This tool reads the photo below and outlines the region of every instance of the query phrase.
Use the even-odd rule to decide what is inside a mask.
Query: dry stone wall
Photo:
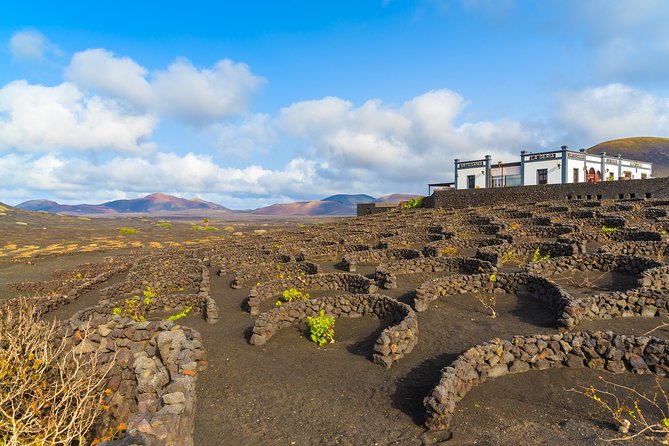
[[[422,257],[408,260],[399,260],[386,263],[378,266],[375,271],[375,279],[378,285],[382,288],[389,289],[397,287],[397,274],[404,274],[427,273],[443,271],[468,274],[481,273],[486,273],[491,274],[496,272],[496,268],[489,262],[473,258],[455,257]]]
[[[103,442],[107,446],[117,446],[133,444],[149,446],[156,445],[193,446],[192,438],[195,404],[195,385],[198,373],[206,368],[206,354],[198,331],[176,325],[170,321],[136,322],[129,319],[115,316],[100,323],[73,319],[61,326],[63,336],[70,340],[76,351],[86,354],[98,353],[102,363],[114,360],[114,365],[107,376],[107,387],[110,393],[105,402],[110,408],[100,429],[125,423],[127,428],[121,439]],[[87,328],[89,335],[82,339],[80,335]]]
[[[303,275],[317,274],[320,270],[319,265],[313,262],[305,261],[300,262],[268,263],[245,268],[236,273],[230,285],[234,289],[239,289],[249,283],[255,283],[263,281]]]
[[[662,263],[647,258],[624,255],[594,254],[586,254],[586,255],[567,257],[557,257],[530,263],[524,266],[524,270],[529,273],[545,276],[552,276],[577,271],[590,271],[594,270],[605,271],[615,271],[623,274],[632,275],[637,275],[648,269],[662,266]]]
[[[379,249],[357,252],[344,256],[340,264],[345,271],[352,272],[357,272],[357,264],[374,263],[378,263],[383,261],[401,259],[413,259],[423,257],[423,252],[418,250],[397,248],[392,249]]]
[[[262,302],[273,297],[288,289],[295,288],[301,291],[314,290],[341,290],[359,294],[374,294],[378,289],[374,281],[358,274],[350,273],[321,273],[294,278],[286,278],[262,283],[253,287],[250,291],[246,302],[249,311],[251,315],[257,315],[261,312],[259,307]]]
[[[565,313],[565,309],[574,301],[573,297],[555,283],[545,278],[525,273],[513,273],[509,274],[498,273],[494,274],[462,274],[439,278],[423,283],[416,291],[413,306],[417,312],[427,311],[429,302],[436,300],[440,297],[470,293],[487,292],[499,293],[503,292],[523,294],[537,299],[547,304],[555,312],[557,324],[571,328],[576,322],[573,317]]]
[[[505,256],[512,256],[517,262],[527,263],[533,261],[534,254],[538,251],[540,257],[548,256],[553,257],[572,256],[581,253],[580,245],[576,244],[536,242],[519,243],[500,245],[479,248],[476,254],[476,258],[487,261],[498,267],[502,267],[502,261]]]
[[[372,357],[374,362],[389,368],[397,361],[412,351],[418,340],[418,320],[414,311],[407,305],[389,297],[376,294],[354,294],[295,301],[273,309],[260,315],[256,320],[249,343],[253,345],[263,345],[280,329],[306,321],[307,316],[313,317],[319,315],[320,311],[324,310],[326,316],[345,317],[353,318],[363,316],[384,319],[390,318],[393,324],[385,329],[376,341],[373,350]]]
[[[655,374],[659,376],[666,376],[669,369],[669,341],[655,337],[616,335],[611,332],[570,332],[552,335],[516,336],[511,341],[496,339],[469,349],[442,371],[439,383],[424,401],[426,409],[426,426],[432,430],[442,430],[448,428],[457,405],[472,388],[481,384],[492,378],[498,378],[508,374],[562,367],[588,368],[619,373],[627,371],[638,374]]]

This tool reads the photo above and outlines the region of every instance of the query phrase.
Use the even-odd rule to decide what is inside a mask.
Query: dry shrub
[[[81,348],[74,348],[55,323],[46,323],[41,319],[39,311],[25,299],[18,299],[0,307],[0,445],[80,445],[88,443],[90,431],[103,409],[104,387],[107,373],[113,361],[106,365],[100,364],[99,356],[94,353],[84,354]],[[74,333],[74,338],[85,344],[88,336],[88,329]]]

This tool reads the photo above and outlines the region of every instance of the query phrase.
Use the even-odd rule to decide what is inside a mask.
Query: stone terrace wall
[[[655,337],[615,335],[611,332],[577,332],[551,335],[517,336],[510,341],[497,339],[471,348],[458,357],[451,365],[443,369],[439,383],[424,401],[426,409],[426,426],[432,430],[448,429],[457,404],[474,387],[492,378],[496,378],[512,373],[563,367],[588,368],[599,370],[603,369],[616,373],[627,371],[639,374],[652,373],[661,376],[666,376],[669,365],[669,341]]]
[[[496,272],[496,268],[489,262],[473,258],[453,257],[424,257],[408,260],[399,260],[386,263],[378,266],[375,271],[375,279],[380,287],[387,289],[396,288],[397,274],[411,274],[425,272],[437,272],[441,271],[456,272],[465,274],[482,273],[486,273],[490,274]]]
[[[506,274],[498,273],[493,275],[489,274],[455,275],[431,280],[422,284],[416,291],[416,295],[414,299],[414,308],[419,312],[426,311],[430,302],[444,296],[481,292],[502,292],[523,294],[540,300],[548,304],[555,312],[557,323],[563,326],[570,327],[578,323],[575,319],[565,312],[565,308],[571,304],[574,300],[568,293],[556,284],[548,279],[541,277],[524,273],[514,273]]]
[[[410,249],[394,248],[389,249],[378,249],[353,253],[344,256],[341,262],[341,267],[348,272],[356,272],[358,263],[375,263],[387,260],[406,259],[413,259],[423,257],[423,253],[421,251]]]
[[[486,189],[446,190],[437,190],[430,197],[426,197],[423,201],[425,207],[460,209],[479,206],[490,206],[502,204],[533,204],[538,202],[554,200],[568,200],[571,195],[571,200],[577,200],[580,195],[581,200],[621,199],[626,198],[669,198],[669,178],[654,178],[643,180],[607,181],[596,183],[556,184]]]
[[[98,352],[103,363],[112,359],[115,363],[108,376],[107,387],[111,393],[105,402],[111,408],[106,416],[105,424],[113,426],[123,423],[127,425],[125,436],[119,440],[103,442],[108,446],[119,446],[133,444],[150,446],[157,445],[193,445],[192,437],[196,396],[195,387],[197,373],[206,367],[206,354],[198,331],[176,325],[171,321],[137,322],[116,316],[102,323],[94,323],[73,318],[62,325],[63,335],[75,345],[75,350],[83,354]],[[78,334],[89,326],[89,336],[83,339]]]
[[[501,261],[503,256],[507,255],[511,251],[513,257],[519,261],[523,261],[532,262],[535,251],[538,249],[541,256],[549,255],[551,257],[572,256],[580,253],[580,247],[576,244],[555,243],[533,242],[499,245],[479,248],[476,254],[476,258],[487,261],[498,267],[502,266]]]
[[[545,260],[530,263],[524,266],[524,270],[529,273],[547,276],[551,276],[567,272],[580,271],[590,271],[594,270],[605,271],[616,271],[623,274],[632,275],[636,275],[648,269],[664,265],[661,263],[647,258],[624,255],[594,254],[569,257],[557,257]]]
[[[127,263],[122,263],[94,277],[89,280],[85,280],[68,291],[67,294],[52,296],[38,296],[32,299],[39,311],[47,313],[74,301],[86,292],[91,291],[94,287],[107,281],[112,277],[125,271],[131,266]]]
[[[270,281],[257,285],[250,290],[247,300],[247,305],[251,315],[258,315],[260,311],[259,307],[262,302],[282,292],[287,289],[294,288],[301,290],[341,290],[353,293],[368,294],[374,294],[378,289],[374,281],[358,274],[350,273],[320,273],[294,278],[288,278]]]
[[[261,314],[256,320],[249,343],[253,345],[263,345],[280,329],[291,325],[295,325],[306,320],[307,316],[317,316],[321,310],[325,310],[326,316],[345,317],[375,316],[381,319],[392,317],[392,325],[383,331],[375,343],[372,356],[374,362],[390,369],[393,363],[412,351],[418,340],[418,320],[414,311],[407,305],[389,297],[376,294],[354,294],[319,298],[308,300],[295,301]]]
[[[245,284],[268,280],[279,279],[285,277],[292,277],[309,274],[316,274],[321,271],[319,265],[315,263],[306,261],[301,262],[269,263],[245,268],[236,273],[230,285],[234,289],[241,289]]]
[[[508,242],[506,239],[497,237],[493,238],[460,239],[456,237],[451,239],[435,241],[428,244],[423,248],[424,255],[428,257],[437,257],[441,255],[443,249],[453,247],[457,249],[466,249],[477,248],[485,246],[501,245]]]
[[[196,293],[171,293],[159,292],[149,303],[144,305],[145,311],[148,316],[153,312],[180,311],[190,306],[194,312],[200,312],[208,323],[217,323],[219,316],[219,308],[214,299],[210,297],[210,272],[202,260],[198,260],[200,277],[198,281],[198,288]],[[111,316],[115,308],[123,306],[123,302],[127,297],[123,294],[122,297],[114,297],[100,300],[98,305],[89,307],[76,313],[73,317],[80,320],[102,320]],[[106,288],[108,296],[116,287]],[[135,286],[131,283],[124,288],[131,288]]]
[[[623,242],[607,244],[599,248],[599,253],[613,255],[623,255],[640,256],[654,258],[659,261],[665,257],[669,257],[669,242],[647,241],[640,242]]]

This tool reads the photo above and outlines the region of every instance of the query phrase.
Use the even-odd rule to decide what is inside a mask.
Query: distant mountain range
[[[417,197],[419,195],[401,194],[394,194],[376,198],[362,194],[351,195],[343,194],[338,194],[319,200],[281,204],[276,204],[254,210],[252,213],[258,215],[293,216],[315,216],[338,215],[345,216],[356,215],[357,204],[374,202],[392,204],[397,204],[408,199]]]
[[[72,215],[98,215],[111,216],[118,214],[159,214],[163,215],[174,214],[207,214],[221,212],[235,212],[221,205],[198,199],[191,200],[160,193],[154,193],[145,197],[134,199],[116,200],[96,205],[87,204],[67,205],[48,200],[28,200],[15,207],[25,210]],[[271,205],[247,212],[258,215],[291,216],[316,216],[355,215],[357,204],[373,202],[390,203],[398,203],[418,195],[398,194],[388,195],[377,199],[368,195],[360,194],[349,195],[345,194],[338,194],[320,200]]]
[[[40,211],[72,215],[93,214],[149,213],[181,213],[191,211],[230,211],[226,207],[198,199],[189,200],[161,193],[155,193],[138,199],[116,200],[97,205],[82,204],[76,205],[64,205],[48,200],[30,200],[15,206],[23,210]]]

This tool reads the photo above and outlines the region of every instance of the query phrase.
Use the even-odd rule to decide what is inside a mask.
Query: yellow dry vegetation
[[[0,211],[7,211],[10,210],[6,207],[0,204]]]
[[[91,221],[91,218],[81,216],[76,218],[80,219],[78,220],[87,221]]]
[[[163,248],[163,245],[159,242],[149,242],[148,245],[151,248],[155,248],[159,249]]]
[[[14,223],[18,224],[17,225],[25,226],[29,225],[25,222],[22,222],[18,221]]]

